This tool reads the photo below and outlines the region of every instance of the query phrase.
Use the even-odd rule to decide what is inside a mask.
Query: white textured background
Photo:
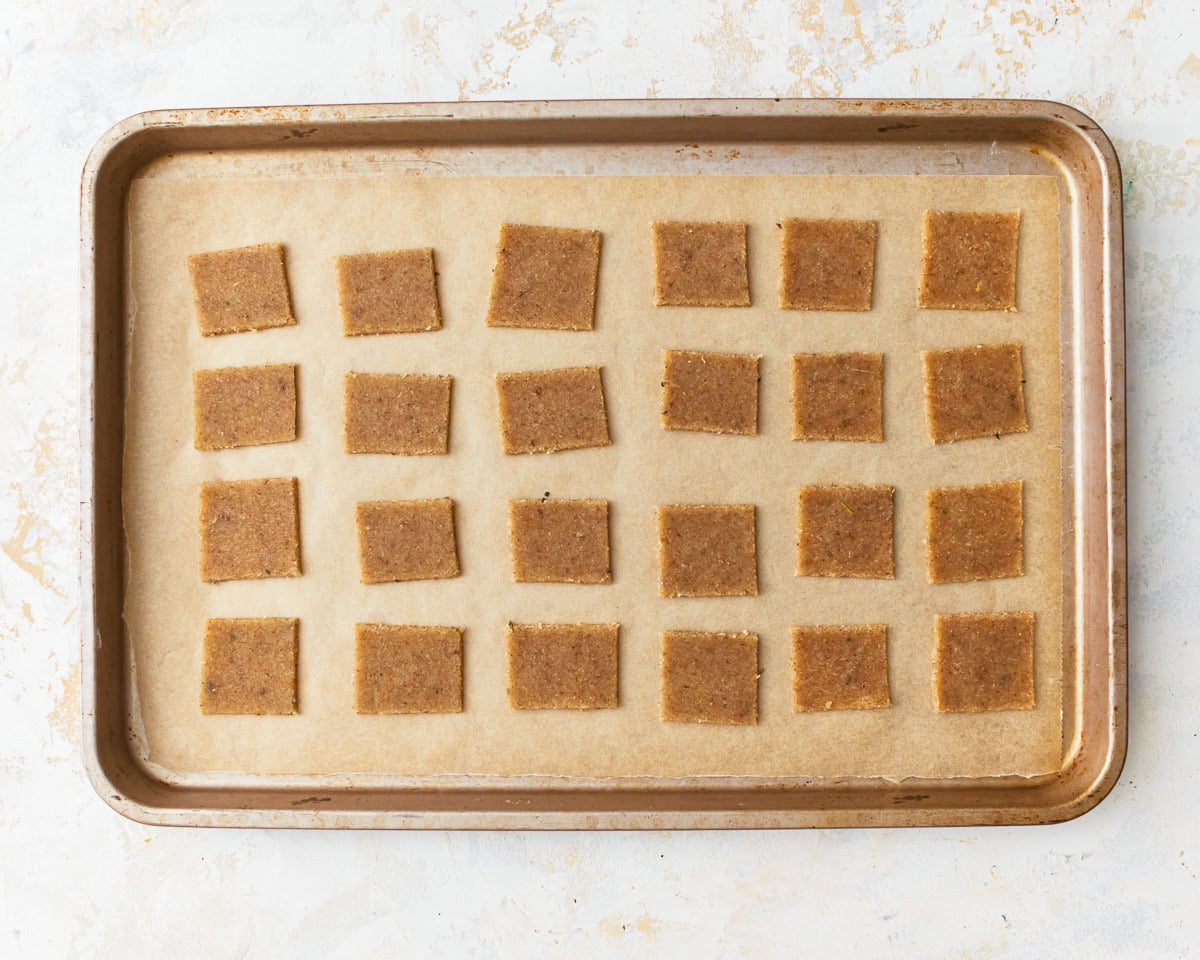
[[[98,3],[0,0],[0,815],[0,957],[455,956],[657,956],[1200,957],[1200,743],[1196,710],[1200,688],[1200,499],[1200,425],[1200,13],[1195,2],[984,3],[979,0],[628,3],[537,0],[523,2]],[[148,829],[120,819],[92,794],[80,766],[77,510],[78,179],[86,153],[101,132],[129,113],[159,107],[427,99],[744,96],[979,96],[1060,98],[1093,115],[1114,139],[1125,169],[1129,337],[1131,744],[1122,782],[1097,810],[1065,826],[1012,829],[669,834],[392,834]]]

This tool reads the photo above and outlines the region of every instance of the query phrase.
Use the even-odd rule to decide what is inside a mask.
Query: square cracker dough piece
[[[656,294],[656,305],[728,307],[749,306],[751,302],[747,261],[747,227],[745,223],[668,221],[653,223]]]
[[[452,376],[382,374],[347,372],[344,382],[344,447],[348,454],[438,455],[448,453]]]
[[[294,325],[296,321],[293,315],[281,243],[270,243],[192,255],[188,259],[200,332],[204,336],[242,332]]]
[[[301,571],[297,479],[293,477],[230,481],[203,482],[200,491],[200,507],[201,579],[206,582],[300,576]]]
[[[547,582],[593,584],[606,584],[612,581],[609,538],[608,501],[592,499],[569,500],[526,499],[508,501],[513,582]]]
[[[594,709],[618,707],[618,624],[510,624],[508,630],[508,699],[512,709]]]
[[[757,435],[759,357],[750,355],[673,350],[665,350],[663,354],[663,401],[662,424],[665,429],[748,435]]]
[[[461,712],[463,708],[463,656],[462,629],[455,627],[358,623],[355,628],[355,711],[360,714],[420,714]]]
[[[986,213],[926,211],[924,219],[924,256],[919,301],[921,307],[931,309],[988,310],[1016,310],[1016,281],[1020,212]]]
[[[611,445],[600,367],[581,367],[525,372],[500,373],[496,376],[502,445],[505,454],[540,453]]]
[[[786,309],[816,311],[871,311],[877,234],[877,224],[873,221],[822,219],[785,219],[782,223],[780,282],[780,307]]]
[[[801,576],[884,579],[894,579],[894,543],[893,490],[892,486],[835,485],[802,487],[799,491],[798,506],[797,573]]]
[[[795,712],[888,708],[890,703],[886,625],[805,626],[792,628],[793,654],[793,700]]]
[[[442,324],[432,249],[425,248],[338,256],[335,261],[344,336],[423,332],[441,329]]]
[[[846,353],[818,354],[806,353],[792,355],[792,375],[793,439],[801,440],[882,442],[884,438],[883,421],[883,355],[878,353]]]
[[[660,595],[664,597],[699,597],[754,596],[758,594],[755,507],[751,504],[677,504],[660,506],[658,510],[660,577]]]
[[[923,355],[927,422],[931,442],[937,443],[1026,432],[1028,428],[1023,388],[1024,376],[1020,343],[1007,342],[986,345],[926,351]]]
[[[457,551],[453,501],[448,498],[423,500],[359,502],[356,511],[361,582],[367,584],[451,578],[459,576],[460,570]]]
[[[595,305],[601,237],[598,231],[504,223],[501,227],[486,322],[488,326],[576,331],[588,331],[594,329]]]
[[[194,405],[194,445],[197,450],[214,450],[291,441],[296,438],[296,368],[294,364],[269,365],[198,370],[193,373]]]
[[[1035,707],[1034,668],[1034,650],[1035,620],[1033,612],[1007,612],[1003,613],[939,615],[935,620],[934,690],[936,707],[939,712],[978,712],[1002,710],[1029,710]]]
[[[663,634],[662,685],[662,718],[667,721],[733,724],[755,724],[757,720],[758,666],[758,635],[750,632],[732,633],[689,631],[668,631]]]
[[[1023,484],[1019,481],[927,490],[927,543],[928,577],[930,583],[965,582],[1023,576]]]
[[[209,619],[206,623],[203,642],[203,657],[200,707],[202,714],[295,714],[297,709],[298,619],[265,618],[261,619]]]

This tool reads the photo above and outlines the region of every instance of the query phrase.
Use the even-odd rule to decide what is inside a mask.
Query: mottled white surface
[[[489,2],[129,3],[0,1],[0,799],[0,957],[512,955],[1185,957],[1200,953],[1197,692],[1200,687],[1200,509],[1195,482],[1200,450],[1200,15],[1194,2],[983,3],[978,0],[754,2]],[[1056,827],[1009,829],[668,834],[339,833],[150,829],[122,820],[93,795],[79,764],[76,404],[78,179],[88,148],[114,121],[153,107],[425,99],[813,95],[1051,97],[1088,111],[1113,136],[1125,167],[1129,327],[1131,744],[1123,778],[1109,799],[1082,820]]]

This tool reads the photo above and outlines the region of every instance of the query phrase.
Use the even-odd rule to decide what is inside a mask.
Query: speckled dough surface
[[[890,706],[886,624],[867,625],[813,626],[794,627],[791,632],[793,647],[793,704],[797,712],[886,708]]]
[[[600,233],[592,230],[505,223],[501,226],[486,322],[490,326],[558,330],[585,331],[593,329],[601,239]]]
[[[1008,342],[924,352],[926,407],[929,437],[934,443],[1025,433],[1028,429],[1025,401],[1025,377],[1020,343]]]
[[[514,582],[546,582],[600,584],[612,582],[609,540],[609,504],[603,500],[574,500],[527,499],[509,501],[510,542]]]
[[[423,332],[436,330],[442,327],[433,252],[430,248],[344,255],[336,258],[339,300],[344,334],[350,336]]]
[[[452,377],[429,375],[371,374],[349,372],[345,377],[344,418],[344,445],[346,453],[369,453],[415,455],[448,454]]]
[[[731,222],[654,222],[653,227],[656,303],[660,306],[738,307],[750,305],[749,273],[747,263],[747,224]]]
[[[580,367],[526,372],[500,373],[496,375],[501,436],[504,454],[542,453],[610,445],[610,441],[604,392],[600,367]]]
[[[924,253],[919,303],[924,308],[971,310],[1015,310],[1020,212],[951,212],[930,210],[924,216]]]
[[[1034,709],[1036,698],[1034,680],[1035,615],[1031,612],[943,615],[935,619],[934,693],[937,709],[942,712],[977,712]]]
[[[194,444],[197,450],[214,450],[253,445],[291,441],[296,438],[297,405],[296,392],[296,369],[294,364],[274,364],[259,366],[198,370],[193,375],[194,409]]]
[[[794,310],[867,311],[871,309],[878,226],[872,221],[830,220],[806,220],[789,218],[782,221],[782,235],[780,261],[780,307]]]
[[[297,708],[298,620],[289,618],[238,619],[208,619],[204,630],[200,709],[203,714],[293,715]]]
[[[574,710],[613,708],[618,706],[618,662],[619,624],[509,624],[507,639],[508,661],[508,698],[511,708],[521,710],[569,709]]]
[[[759,385],[758,356],[677,350],[668,350],[663,352],[663,399],[662,422],[666,429],[749,435],[757,434],[758,393]]]
[[[1022,576],[1023,572],[1023,483],[1018,480],[963,487],[933,489],[927,492],[928,577],[931,583],[962,582]]]
[[[260,330],[295,325],[281,243],[269,243],[252,246],[194,254],[187,259],[192,281],[195,309],[201,334],[207,336]]]
[[[884,440],[883,393],[883,355],[878,353],[806,354],[792,355],[792,437],[797,440],[880,441]]]
[[[664,632],[662,643],[662,718],[667,721],[724,724],[756,724],[758,715],[758,635],[751,633],[732,633],[689,631]]]
[[[424,626],[360,623],[355,626],[355,711],[360,714],[415,714],[460,712],[463,708],[463,631],[455,627]]]
[[[889,486],[833,485],[800,488],[798,496],[797,571],[798,576],[892,579],[894,575],[894,523],[893,488]]]
[[[206,582],[300,576],[301,572],[297,479],[293,477],[232,481],[213,481],[202,484],[199,491],[200,509],[200,576]]]
[[[758,591],[755,510],[753,504],[672,504],[658,507],[660,594],[665,597],[716,597],[755,596]]]
[[[460,572],[456,541],[453,500],[447,498],[418,501],[383,501],[358,503],[356,510],[361,581],[368,584],[457,577]]]

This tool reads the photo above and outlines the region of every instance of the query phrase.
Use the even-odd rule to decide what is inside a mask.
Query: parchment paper
[[[394,175],[335,179],[148,179],[135,182],[128,205],[130,324],[124,502],[129,554],[126,611],[148,760],[172,770],[294,774],[809,775],[941,776],[1039,773],[1059,768],[1062,747],[1059,250],[1056,185],[1052,177],[408,177]],[[484,318],[498,228],[505,221],[601,229],[604,234],[595,333],[487,329]],[[982,715],[938,715],[931,704],[932,623],[935,612],[1036,610],[1036,710]],[[198,577],[197,491],[201,480],[298,476],[303,577],[206,585]],[[362,717],[353,713],[353,626],[359,620],[465,627],[465,712],[460,715]],[[516,712],[506,702],[505,623],[510,620],[621,623],[620,709],[588,712]],[[1017,313],[924,312],[917,308],[922,210],[1021,210]],[[1023,342],[1029,434],[933,447],[924,425],[921,349],[1009,339]],[[925,574],[924,515],[928,486],[1024,479],[1026,574],[1022,579],[930,586]],[[206,617],[299,616],[299,715],[286,717],[206,717],[199,712],[201,637]],[[654,505],[673,502],[749,502],[758,505],[759,597],[663,600],[658,594]],[[795,577],[796,489],[804,483],[894,483],[897,578],[892,582]],[[753,630],[760,634],[760,723],[751,727],[670,724],[659,720],[660,634],[670,628]],[[869,315],[787,312],[777,308],[779,220],[787,216],[862,217],[880,221],[874,309]],[[494,385],[496,371],[602,364],[613,447],[547,455],[501,456]],[[342,452],[342,379],[347,370],[452,374],[455,381],[449,457],[349,456]],[[596,586],[511,583],[506,521],[509,497],[608,497],[615,582]],[[192,449],[192,369],[284,361],[299,363],[300,428],[297,442],[212,453]],[[346,339],[341,333],[332,257],[337,254],[425,246],[435,250],[445,328],[437,333]],[[791,705],[790,625],[884,621],[889,627],[892,709],[795,715]],[[795,351],[871,350],[885,353],[885,443],[794,443],[789,428],[789,355]],[[267,241],[284,242],[298,326],[259,333],[200,338],[185,260],[189,253]],[[669,218],[746,220],[754,306],[730,309],[655,308],[649,221]],[[452,580],[366,586],[358,581],[354,502],[442,496],[456,499],[462,577]],[[669,348],[761,353],[760,434],[752,437],[665,432],[659,424],[661,350]]]

